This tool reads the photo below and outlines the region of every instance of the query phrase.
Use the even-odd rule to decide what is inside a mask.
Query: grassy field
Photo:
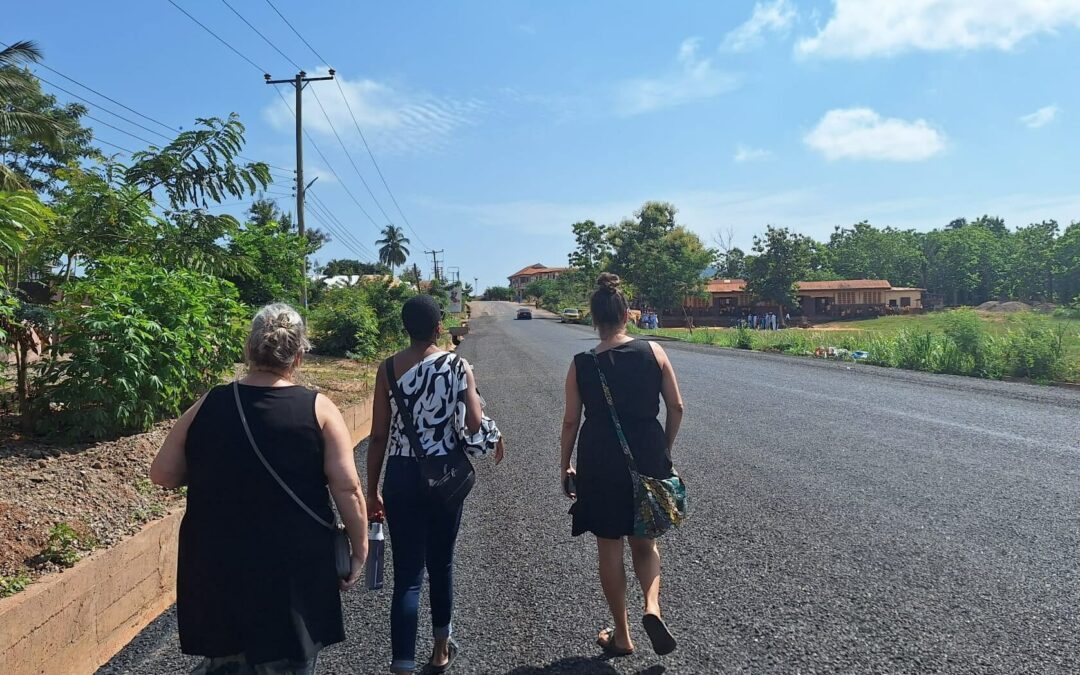
[[[753,331],[723,328],[697,329],[691,333],[685,329],[634,330],[637,334],[656,335],[702,344],[811,356],[820,349],[839,348],[850,352],[864,351],[869,353],[868,362],[884,366],[995,378],[1007,376],[1029,377],[1039,380],[1080,381],[1080,321],[1027,313],[1016,314],[975,312],[969,310],[960,313],[940,312],[922,315],[894,316],[826,324],[806,329],[789,329],[774,331]],[[985,338],[977,349],[963,346],[963,331],[958,334],[955,324],[957,318],[966,319],[968,329],[973,328]]]

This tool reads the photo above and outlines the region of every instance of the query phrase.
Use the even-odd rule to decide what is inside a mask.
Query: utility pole
[[[306,237],[305,218],[304,211],[306,188],[304,181],[302,109],[302,93],[304,88],[309,82],[334,80],[335,70],[330,68],[328,77],[307,77],[305,71],[300,71],[293,79],[271,80],[269,74],[264,75],[265,82],[270,85],[285,84],[293,84],[295,92],[295,135],[296,157],[296,205],[298,232],[302,239]],[[303,264],[302,301],[305,310],[308,306],[307,281],[307,259],[305,254]]]
[[[437,257],[440,254],[444,253],[444,250],[434,250],[432,251],[424,251],[425,255],[432,255],[433,261],[433,279],[440,279],[440,274],[439,265]]]

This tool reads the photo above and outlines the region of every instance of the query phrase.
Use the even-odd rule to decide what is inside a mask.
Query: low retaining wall
[[[178,530],[183,514],[181,509],[144,527],[140,532],[111,548],[93,553],[66,571],[44,577],[22,592],[0,601],[0,675],[80,675],[93,673],[174,602]],[[342,411],[355,444],[370,435],[371,400]]]

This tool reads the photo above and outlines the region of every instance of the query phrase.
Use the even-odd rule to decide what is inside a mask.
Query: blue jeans
[[[462,513],[462,504],[451,510],[431,493],[421,477],[418,462],[411,457],[389,457],[383,487],[383,495],[393,560],[394,582],[391,610],[392,667],[409,670],[415,668],[415,647],[419,598],[425,570],[428,576],[434,638],[447,638],[451,635],[453,603],[453,553]]]

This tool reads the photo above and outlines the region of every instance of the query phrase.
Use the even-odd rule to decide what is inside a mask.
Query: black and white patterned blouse
[[[468,384],[465,362],[455,353],[438,352],[428,356],[399,377],[398,382],[411,413],[426,456],[445,455],[461,443],[465,452],[472,457],[486,456],[493,450],[501,435],[493,420],[484,415],[480,431],[470,436],[466,427],[466,395]],[[413,457],[413,453],[395,399],[391,395],[391,425],[387,452],[391,456]]]

